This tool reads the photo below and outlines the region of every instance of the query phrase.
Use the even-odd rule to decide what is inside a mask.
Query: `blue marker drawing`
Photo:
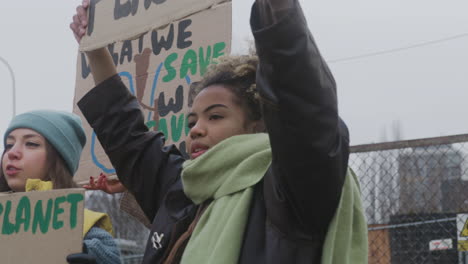
[[[93,130],[91,141],[91,156],[93,161],[96,166],[100,168],[103,172],[110,174],[112,174],[116,172],[114,168],[106,168],[102,163],[101,164],[97,158],[94,149],[95,151],[96,135],[94,131]]]
[[[162,62],[158,67],[155,73],[155,76],[153,82],[150,99],[150,100],[149,104],[152,108],[154,103],[154,98],[157,86],[157,84],[159,77],[163,64]],[[151,120],[152,111],[149,111],[148,116],[147,122]]]
[[[124,71],[125,72],[121,72],[120,71],[119,76],[124,77],[126,77],[129,81],[129,88],[132,94],[135,95],[135,91],[133,82],[133,78],[131,74],[131,73]]]
[[[112,174],[116,172],[114,168],[108,168],[103,165],[98,159],[95,152],[96,135],[94,131],[93,130],[91,141],[91,148],[90,146],[91,156],[93,161],[96,166],[100,168],[103,172],[110,174]],[[132,75],[128,72],[124,71],[119,73],[119,76],[128,78],[129,84],[129,88],[132,94],[135,95],[135,91],[134,86]]]

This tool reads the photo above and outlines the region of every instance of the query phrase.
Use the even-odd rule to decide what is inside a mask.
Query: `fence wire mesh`
[[[369,263],[376,264],[464,263],[468,263],[468,256],[464,253],[463,229],[467,223],[464,214],[468,214],[468,134],[455,136],[357,146],[352,147],[349,164],[358,176],[361,185],[362,199],[368,221],[369,239]]]
[[[464,250],[468,250],[468,134],[444,137],[355,146],[351,147],[349,165],[356,173],[360,181],[363,204],[368,222],[369,240],[369,264],[444,264],[451,263],[468,264],[468,256]],[[122,264],[132,264],[141,263],[149,232],[148,228],[135,218],[120,209],[121,195],[108,195],[98,191],[87,191],[87,207],[110,215],[114,225],[116,241],[121,251]]]
[[[149,229],[141,222],[143,222],[132,215],[128,214],[125,210],[121,210],[121,201],[124,195],[125,194],[119,194],[109,195],[100,191],[86,191],[86,207],[92,210],[108,213],[111,218],[114,230],[115,240],[120,250],[121,260],[121,264],[140,264],[143,259],[143,254],[145,250],[149,233]],[[133,209],[141,210],[135,202],[134,205],[136,208]]]

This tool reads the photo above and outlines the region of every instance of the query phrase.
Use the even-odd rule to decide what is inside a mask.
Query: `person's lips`
[[[20,172],[21,170],[21,169],[16,167],[12,165],[7,165],[5,173],[9,176],[14,176]]]
[[[209,148],[209,147],[203,144],[199,143],[193,143],[191,149],[191,158],[194,159],[200,156],[206,152]]]

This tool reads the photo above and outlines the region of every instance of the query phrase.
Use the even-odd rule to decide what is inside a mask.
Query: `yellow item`
[[[53,185],[51,181],[43,181],[39,179],[27,179],[25,189],[26,192],[33,191],[40,191],[51,190],[53,189]]]
[[[93,211],[88,209],[84,209],[83,237],[85,236],[90,229],[94,226],[101,228],[105,230],[114,236],[113,229],[110,217],[107,214]],[[39,179],[27,179],[25,189],[26,192],[33,191],[45,191],[53,189],[53,185],[51,181],[43,181]]]
[[[84,213],[84,214],[83,236],[94,226],[101,228],[105,230],[111,234],[113,236],[114,236],[112,224],[109,215],[105,214],[106,213],[96,212],[85,208]]]

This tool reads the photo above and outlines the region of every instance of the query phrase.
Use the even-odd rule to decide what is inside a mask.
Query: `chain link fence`
[[[458,237],[468,236],[468,198],[468,134],[444,137],[355,146],[351,147],[349,166],[357,173],[361,186],[363,204],[368,221],[369,239],[369,264],[419,264],[423,263],[438,264],[456,263],[461,264],[468,264],[468,256],[462,249],[468,249],[468,242],[458,241]],[[132,264],[141,263],[149,232],[146,226],[120,208],[121,195],[108,195],[101,192],[88,191],[87,196],[87,208],[108,213],[112,219],[116,235],[116,240],[121,250],[122,264]],[[465,227],[466,234],[462,234]]]
[[[454,136],[356,146],[352,147],[349,164],[358,176],[361,186],[363,204],[368,221],[369,239],[369,264],[403,264],[438,263],[442,264],[453,263],[468,264],[468,254],[465,254],[464,229],[467,224],[465,215],[468,211],[468,134]],[[468,236],[468,227],[465,234]]]
[[[145,250],[149,233],[148,227],[143,224],[144,221],[139,220],[133,216],[135,215],[143,215],[135,201],[133,204],[136,208],[132,208],[137,212],[131,215],[127,212],[130,210],[121,210],[121,200],[125,194],[119,194],[109,195],[101,191],[86,191],[86,208],[97,211],[107,213],[111,218],[114,230],[115,240],[120,250],[122,264],[140,264],[143,259],[143,254]]]

